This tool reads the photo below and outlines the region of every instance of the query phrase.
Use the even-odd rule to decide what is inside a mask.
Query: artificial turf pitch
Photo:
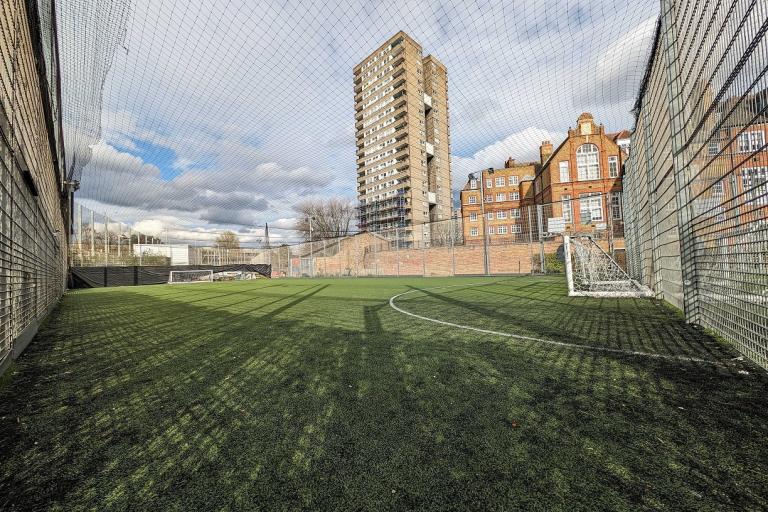
[[[285,280],[96,289],[69,292],[14,368],[10,381],[0,391],[0,509],[195,510],[293,509],[334,510],[559,510],[754,510],[768,508],[768,377],[717,340],[688,325],[671,309],[653,300],[567,298],[563,278],[508,278]],[[464,330],[406,316],[389,307],[389,297],[413,289],[419,290],[398,299],[397,306],[428,318],[560,342],[705,359],[718,364],[655,358],[556,345]]]

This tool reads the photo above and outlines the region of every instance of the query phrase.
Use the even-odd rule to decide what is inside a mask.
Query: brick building
[[[537,167],[536,162],[518,163],[509,158],[502,169],[488,169],[471,176],[461,193],[461,209],[463,220],[462,226],[464,239],[469,243],[482,242],[486,230],[490,241],[513,241],[519,238],[524,232],[528,223],[523,217],[523,207],[534,202],[531,186]]]
[[[549,220],[562,218],[567,232],[590,232],[613,228],[614,232],[620,232],[623,226],[621,173],[628,154],[630,133],[625,130],[615,133],[606,133],[604,127],[595,123],[591,114],[585,112],[577,119],[577,128],[569,129],[567,138],[556,148],[547,140],[540,145],[540,162],[517,164],[510,158],[503,169],[482,170],[482,182],[477,173],[470,176],[461,194],[461,213],[465,240],[469,243],[481,243],[486,232],[491,243],[516,240],[526,237],[528,230],[539,230],[537,215],[528,218],[527,206],[542,205],[541,231],[550,230]]]
[[[555,149],[547,140],[540,146],[541,165],[533,184],[536,205],[553,203],[552,216],[564,218],[566,232],[575,232],[605,229],[611,224],[615,230],[620,230],[623,218],[621,193],[622,189],[621,180],[623,166],[628,156],[618,143],[624,131],[617,134],[607,134],[603,125],[596,124],[591,114],[583,113],[578,118],[576,128],[569,129],[567,138]]]

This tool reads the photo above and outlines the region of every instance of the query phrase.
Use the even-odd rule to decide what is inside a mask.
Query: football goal
[[[564,236],[564,247],[569,296],[612,297],[653,297],[653,292],[649,289],[630,277],[610,255],[603,250],[590,236]]]
[[[192,283],[209,282],[213,281],[213,270],[182,270],[180,271],[170,271],[168,284]]]

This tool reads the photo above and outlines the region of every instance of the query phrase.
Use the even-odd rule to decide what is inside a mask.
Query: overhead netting
[[[510,155],[520,161],[538,160],[538,147],[544,139],[557,145],[582,111],[588,111],[611,132],[632,128],[631,108],[643,75],[659,5],[651,0],[632,3],[609,1],[370,2],[366,1],[265,2],[237,0],[75,1],[59,3],[64,87],[63,99],[71,173],[83,167],[79,198],[90,208],[130,222],[151,219],[173,232],[233,229],[255,242],[269,223],[272,241],[299,242],[306,237],[294,230],[296,204],[309,197],[340,197],[356,201],[356,154],[353,68],[401,29],[421,45],[424,56],[432,54],[447,67],[449,136],[454,192],[463,186],[467,173],[502,164]]]

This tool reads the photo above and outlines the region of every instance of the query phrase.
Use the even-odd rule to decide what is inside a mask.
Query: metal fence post
[[[93,210],[90,210],[90,250],[91,262],[95,256],[95,229],[94,214]]]
[[[105,212],[104,216],[105,220],[105,234],[104,249],[105,257],[104,255],[105,261],[105,266],[108,266],[109,262],[109,217]]]
[[[401,276],[400,275],[400,267],[399,246],[399,230],[397,227],[395,230],[396,245],[396,249],[397,271],[397,277]]]
[[[541,273],[546,273],[545,262],[544,248],[543,227],[543,205],[537,205],[538,234],[540,243],[540,257]]]
[[[531,211],[533,205],[528,205],[527,210],[529,238],[528,242],[529,248],[529,254],[531,270],[531,273],[534,273],[533,262],[533,248],[532,250],[533,235]]]

